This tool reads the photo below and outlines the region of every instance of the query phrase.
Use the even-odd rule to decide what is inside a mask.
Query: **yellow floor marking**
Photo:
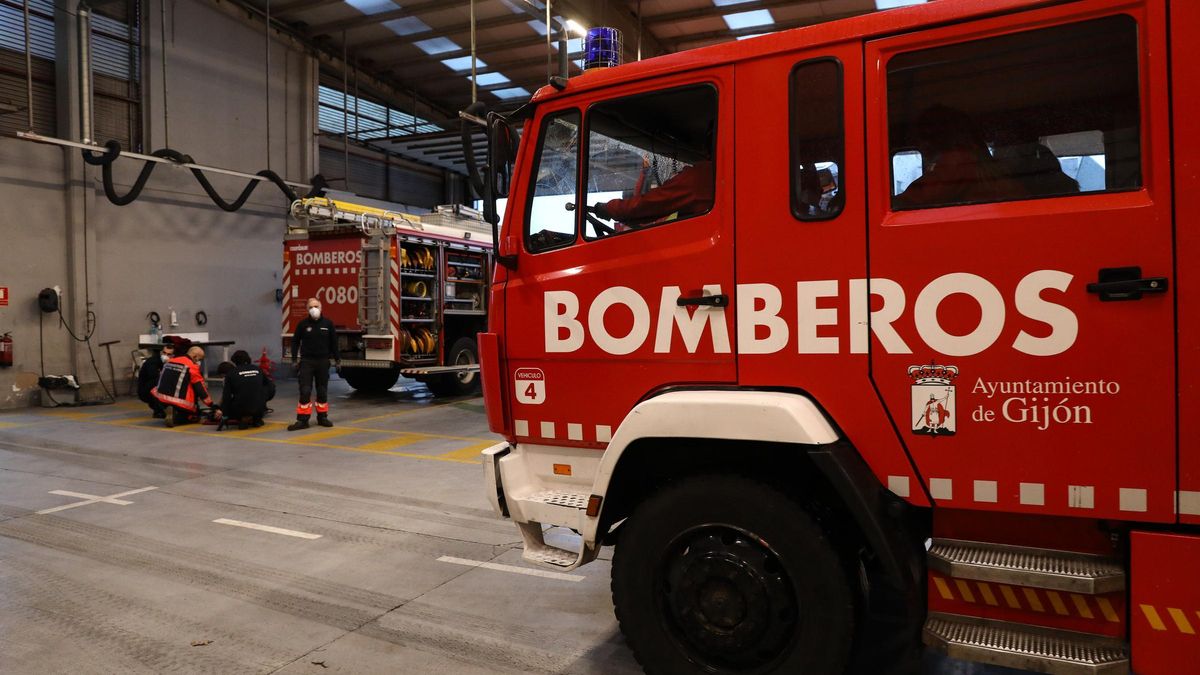
[[[361,449],[365,451],[378,451],[389,450],[393,448],[411,444],[422,440],[418,435],[401,432],[392,437],[358,446]]]
[[[1058,593],[1054,591],[1045,591],[1054,609],[1054,613],[1065,616],[1070,614]]]
[[[223,434],[227,434],[228,436],[238,438],[270,432],[284,430],[288,424],[277,422],[265,422],[262,427],[254,427],[244,430],[237,429],[236,422],[232,428],[228,428]]]
[[[441,458],[467,460],[478,462],[480,459],[480,454],[482,450],[495,445],[495,441],[485,443],[475,444],[466,447],[439,455]]]
[[[1000,589],[1005,600],[1008,606],[1013,609],[1020,609],[1021,606],[1015,594],[1010,586],[1005,585],[1001,585]]]
[[[1195,635],[1195,632],[1185,613],[1181,610],[1177,608],[1167,608],[1168,612],[1174,621],[1178,629],[1183,633],[1191,635]]]
[[[433,409],[464,402],[466,401],[455,401],[451,402],[436,403],[394,412],[377,415],[358,419],[350,420],[350,424],[360,424],[366,422],[406,415],[426,410]],[[467,399],[468,401],[476,399]]]
[[[354,429],[348,428],[332,428],[320,431],[304,430],[296,433],[294,439],[290,438],[287,440],[293,440],[297,443],[304,444],[308,444],[315,441],[322,441],[347,435],[357,433]]]
[[[0,422],[0,428],[11,428],[23,426],[21,423],[11,422]]]
[[[954,600],[954,597],[948,585],[943,578],[934,576],[934,582],[940,596],[945,600]]]
[[[1029,588],[1023,588],[1022,590],[1031,609],[1038,612],[1045,612],[1044,608],[1036,592]]]
[[[103,422],[102,424],[132,428],[141,428],[163,432],[203,435],[209,438],[234,440],[259,443],[267,443],[294,446],[316,447],[347,451],[386,455],[406,458],[476,464],[475,460],[467,460],[416,453],[409,453],[361,447],[338,445],[318,442],[306,443],[299,439],[277,438],[267,438],[259,436],[236,436],[243,432],[225,433],[214,433],[199,425],[191,425],[169,429],[158,420],[150,420],[159,424],[116,422]],[[353,429],[357,431],[374,431],[378,433],[388,433],[375,430]]]
[[[955,583],[963,599],[967,602],[973,603],[976,602],[973,594],[969,586],[965,581],[956,579]]]
[[[998,603],[988,584],[981,582],[976,582],[979,588],[982,596],[986,604],[990,606],[998,606]]]
[[[1101,610],[1102,613],[1107,621],[1115,623],[1119,622],[1120,620],[1111,603],[1107,598],[1101,597],[1097,597],[1096,601]]]
[[[1166,627],[1156,610],[1152,605],[1142,604],[1140,606],[1147,620],[1153,629],[1157,631],[1165,631]]]
[[[1071,594],[1071,597],[1079,614],[1084,618],[1089,619],[1095,619],[1094,615],[1084,597],[1078,594]]]

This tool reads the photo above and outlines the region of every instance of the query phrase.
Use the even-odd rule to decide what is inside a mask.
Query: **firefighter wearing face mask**
[[[299,322],[291,341],[291,355],[293,366],[297,368],[299,383],[299,402],[297,406],[296,422],[289,425],[288,430],[293,431],[308,428],[313,407],[312,394],[314,381],[316,388],[316,401],[317,423],[325,428],[334,426],[328,419],[328,384],[331,359],[335,366],[341,366],[337,350],[337,338],[333,322],[321,315],[322,304],[315,298],[310,298],[307,303],[309,316]],[[296,358],[299,350],[299,362]]]

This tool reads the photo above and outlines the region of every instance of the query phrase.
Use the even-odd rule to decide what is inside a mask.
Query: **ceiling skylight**
[[[457,72],[470,72],[472,60],[470,56],[464,56],[450,59],[442,60],[442,63],[451,69]],[[483,59],[476,58],[476,68],[481,69],[486,68],[487,64]]]
[[[444,37],[438,37],[414,42],[413,44],[430,56],[448,52],[457,51],[462,48],[453,41]]]
[[[923,4],[927,0],[875,0],[875,5],[878,10],[882,10],[919,4]]]
[[[768,26],[774,24],[774,19],[769,10],[755,10],[725,15],[722,17],[731,30],[735,30],[760,26]]]
[[[476,79],[478,86],[489,86],[502,84],[510,82],[509,78],[499,73],[485,73],[477,75]]]
[[[381,24],[400,36],[408,36],[432,30],[427,24],[417,17],[406,17],[387,21]]]
[[[394,10],[400,7],[389,0],[346,0],[347,4],[366,15],[371,15],[386,11]]]
[[[492,93],[500,98],[506,99],[528,97],[531,95],[529,91],[522,87],[514,87],[493,91]]]

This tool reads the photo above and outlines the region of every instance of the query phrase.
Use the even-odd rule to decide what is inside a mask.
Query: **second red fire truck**
[[[947,0],[826,23],[557,80],[514,118],[488,117],[492,164],[474,184],[493,194],[504,155],[513,160],[507,213],[499,227],[489,329],[479,337],[484,392],[490,427],[506,440],[485,453],[488,498],[520,530],[527,559],[565,572],[587,563],[613,543],[612,588],[617,618],[639,662],[651,673],[871,673],[914,670],[920,643],[960,658],[1048,673],[1200,673],[1200,348],[1200,229],[1200,40],[1200,3],[1162,0]],[[574,530],[578,545],[545,535],[549,527]]]
[[[477,335],[486,325],[492,246],[490,233],[477,212],[459,205],[441,206],[428,215],[411,215],[359,197],[341,196],[303,198],[292,205],[290,231],[284,243],[282,336],[284,354],[290,354],[290,341],[296,324],[305,317],[307,298],[317,298],[337,328],[341,361],[340,375],[356,390],[368,392],[387,391],[403,373],[425,383],[437,395],[463,395],[479,391]]]

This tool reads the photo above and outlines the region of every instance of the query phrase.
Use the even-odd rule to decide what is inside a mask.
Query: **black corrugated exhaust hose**
[[[121,153],[121,144],[113,139],[105,144],[105,153],[97,156],[91,150],[82,150],[83,159],[87,164],[102,166],[104,192],[109,201],[118,206],[128,205],[139,197],[157,163],[148,161],[144,165],[130,190],[124,195],[118,194],[114,185],[112,173],[112,166]],[[218,207],[227,212],[234,212],[241,209],[261,181],[251,180],[236,199],[231,203],[226,201],[220,196],[200,169],[190,168],[191,172],[209,197]],[[270,170],[261,170],[255,174],[267,178],[281,190],[290,204],[297,200],[297,195],[278,174]],[[151,155],[183,164],[193,163],[193,159],[189,156],[168,148],[152,151]]]
[[[462,142],[469,181],[476,194],[482,199],[484,195],[484,180],[477,163],[472,136],[473,124],[467,120],[463,120],[461,126]],[[477,101],[468,106],[464,112],[478,118],[484,118],[486,114],[486,105],[482,102]]]

